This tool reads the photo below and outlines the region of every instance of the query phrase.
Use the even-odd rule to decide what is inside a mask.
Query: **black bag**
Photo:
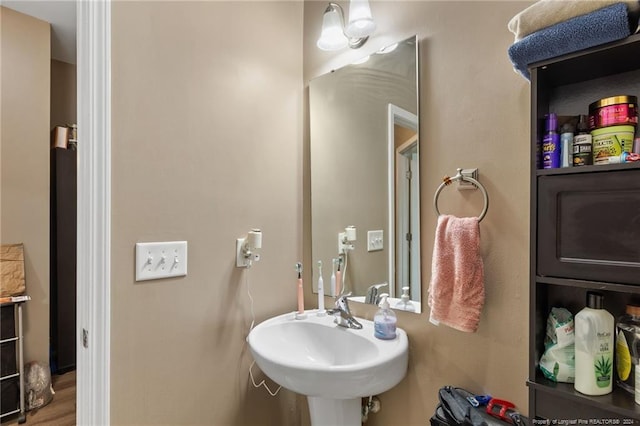
[[[439,390],[439,403],[430,421],[431,426],[505,426],[511,424],[494,417],[487,413],[484,406],[480,406],[476,407],[472,405],[469,399],[475,395],[463,389],[450,386],[445,386]],[[517,426],[527,425],[525,418],[516,412],[511,418],[513,424]]]

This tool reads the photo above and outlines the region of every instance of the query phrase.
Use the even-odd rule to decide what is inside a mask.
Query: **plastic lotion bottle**
[[[397,318],[395,314],[391,309],[387,299],[389,295],[386,293],[381,294],[381,300],[379,304],[380,309],[377,312],[374,317],[374,337],[385,340],[395,339],[396,335],[396,330]]]
[[[612,392],[614,333],[614,317],[603,308],[603,294],[598,292],[587,292],[587,306],[575,315],[575,381],[574,386],[577,391],[587,395],[604,395]]]

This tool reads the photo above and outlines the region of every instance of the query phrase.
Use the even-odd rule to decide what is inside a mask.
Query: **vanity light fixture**
[[[360,48],[374,31],[376,27],[372,17],[368,0],[351,0],[349,8],[349,20],[346,27],[344,25],[344,13],[342,7],[336,3],[330,3],[324,12],[322,26],[321,35],[317,42],[317,46],[322,50],[330,51],[343,49],[347,46],[354,49]]]

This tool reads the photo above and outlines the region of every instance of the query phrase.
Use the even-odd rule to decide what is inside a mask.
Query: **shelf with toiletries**
[[[530,305],[529,416],[533,419],[555,421],[565,420],[594,421],[612,420],[614,424],[640,423],[640,404],[634,403],[634,395],[615,383],[616,363],[612,367],[613,392],[599,396],[589,396],[575,390],[573,383],[557,383],[545,377],[540,370],[539,363],[544,352],[548,318],[553,307],[564,307],[574,316],[585,307],[588,292],[596,291],[604,295],[604,308],[617,319],[624,314],[627,304],[640,304],[640,225],[637,217],[640,210],[640,161],[615,164],[594,164],[543,169],[544,165],[538,156],[545,133],[545,121],[552,112],[558,116],[557,131],[570,119],[574,126],[581,115],[588,115],[591,105],[596,101],[619,95],[640,96],[640,33],[619,41],[537,63],[531,66],[531,194]]]
[[[633,395],[614,384],[612,393],[600,396],[589,396],[576,391],[573,383],[554,382],[543,376],[538,363],[545,350],[545,336],[547,328],[547,317],[553,307],[564,307],[574,315],[584,307],[586,293],[592,289],[603,293],[605,302],[604,308],[617,319],[622,315],[627,304],[640,302],[640,286],[630,286],[617,283],[545,277],[536,277],[536,285],[532,292],[531,299],[535,309],[532,314],[535,318],[532,324],[531,336],[536,341],[532,348],[532,358],[536,360],[530,373],[534,379],[527,382],[531,392],[535,392],[535,416],[542,418],[575,418],[576,413],[580,413],[582,418],[627,418],[640,419],[640,405],[635,404]],[[584,417],[589,410],[595,408],[599,413],[597,417]]]

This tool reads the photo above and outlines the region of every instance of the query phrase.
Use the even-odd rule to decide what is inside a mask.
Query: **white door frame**
[[[110,142],[111,128],[110,46],[111,36],[111,0],[88,1],[76,0],[77,12],[77,46],[78,140],[77,269],[77,371],[76,424],[81,425],[108,425],[110,421],[110,256],[111,214],[110,200],[111,166]]]

